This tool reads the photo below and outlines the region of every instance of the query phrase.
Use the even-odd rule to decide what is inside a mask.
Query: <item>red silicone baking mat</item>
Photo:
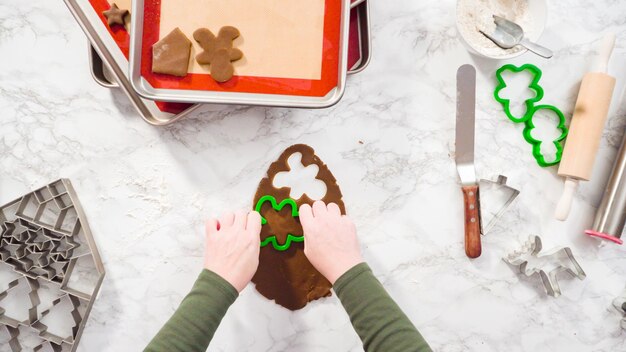
[[[183,91],[202,91],[268,94],[309,97],[325,97],[338,86],[341,73],[339,65],[343,49],[342,36],[343,14],[342,1],[332,0],[292,0],[291,3],[309,6],[319,3],[323,12],[323,26],[320,30],[321,49],[315,58],[319,63],[319,75],[312,71],[298,72],[294,61],[273,67],[263,60],[262,56],[252,56],[257,50],[246,54],[246,49],[235,41],[235,47],[241,47],[247,62],[241,63],[235,62],[235,75],[230,81],[221,84],[214,81],[207,70],[203,72],[197,67],[184,78],[152,73],[152,46],[161,38],[168,34],[172,27],[180,27],[188,38],[193,41],[193,28],[183,29],[189,16],[195,16],[199,7],[206,13],[197,16],[206,16],[207,10],[220,14],[221,8],[207,9],[204,5],[208,1],[215,7],[217,2],[208,0],[189,0],[184,2],[184,9],[174,8],[170,3],[176,0],[145,0],[143,4],[143,19],[141,39],[140,75],[155,89],[161,89]],[[247,38],[259,38],[255,30],[242,30],[255,18],[266,16],[278,16],[272,13],[247,13],[242,12],[236,16],[230,14],[231,18],[241,17],[240,23],[227,23],[240,29],[245,45],[258,46],[259,42],[249,43]],[[233,0],[221,4],[231,10],[234,5],[243,8],[261,6],[259,0]],[[262,72],[279,71],[284,67],[296,67],[293,71],[286,68],[284,76],[276,76],[263,75]],[[279,59],[275,50],[268,50],[269,59]],[[168,22],[168,31],[162,34],[162,20]],[[217,32],[224,23],[213,27],[207,25],[211,31]],[[310,57],[301,57],[303,63],[310,63]],[[289,77],[294,71],[296,76],[302,74],[309,77]],[[248,68],[253,66],[258,69],[258,73]],[[238,75],[242,71],[252,71],[251,73]],[[193,49],[192,56],[198,55],[198,51]],[[297,21],[288,25],[299,26]],[[285,27],[283,32],[287,33],[290,27]],[[290,21],[284,21],[280,25],[284,26]],[[178,22],[171,18],[181,17]],[[267,37],[268,42],[277,41]],[[184,17],[176,12],[183,12]]]
[[[112,3],[107,0],[89,0],[89,2],[100,19],[105,28],[106,28],[125,57],[128,61],[129,56],[130,38],[128,30],[121,26],[114,26],[111,28],[108,26],[106,17],[102,13],[110,8]],[[174,114],[178,114],[190,108],[193,104],[184,103],[164,102],[155,101],[157,106],[161,111]]]

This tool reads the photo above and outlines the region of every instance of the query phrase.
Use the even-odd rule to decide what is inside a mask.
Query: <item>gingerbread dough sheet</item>
[[[292,242],[288,249],[283,251],[276,250],[271,244],[261,248],[259,266],[255,275],[252,280],[255,284],[258,291],[267,298],[288,309],[293,310],[302,309],[308,302],[331,295],[331,283],[317,271],[308,260],[304,253],[304,242]],[[303,166],[315,165],[319,168],[315,179],[323,181],[326,186],[326,194],[320,199],[328,203],[333,202],[339,205],[341,212],[345,215],[345,209],[340,189],[334,177],[328,168],[310,146],[299,144],[287,148],[276,161],[271,164],[267,172],[267,176],[261,180],[254,199],[254,207],[263,196],[270,195],[276,198],[277,202],[290,198],[291,189],[287,187],[275,188],[274,183],[274,178],[278,173],[290,171],[288,160],[294,153],[300,153],[302,157],[301,162]],[[291,206],[286,206],[279,210],[274,209],[271,204],[264,203],[260,210],[261,215],[267,220],[267,224],[263,225],[260,237],[261,241],[265,240],[268,236],[276,236],[280,244],[285,243],[287,233],[302,237],[303,231],[298,218],[293,216]],[[304,204],[312,204],[313,200],[305,193],[298,199],[294,199],[298,207]]]
[[[193,32],[200,28],[207,28],[216,33],[222,26],[232,26],[239,29],[241,36],[234,41],[234,47],[240,49],[244,54],[243,59],[234,62],[235,74],[240,76],[268,77],[315,80],[321,79],[323,46],[325,0],[195,0],[161,0],[160,40],[178,26],[188,38],[193,38]],[[193,58],[202,51],[198,43],[192,40],[193,44],[189,69],[189,73],[209,74],[209,67],[198,64]]]

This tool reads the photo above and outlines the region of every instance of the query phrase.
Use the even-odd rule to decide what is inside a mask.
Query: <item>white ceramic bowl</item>
[[[532,26],[531,30],[525,29],[528,34],[525,33],[525,37],[536,43],[543,33],[544,32],[547,20],[547,0],[528,0],[530,16],[532,20]],[[519,56],[528,51],[526,47],[514,53],[503,53],[499,55],[489,55],[480,51],[480,49],[473,46],[464,36],[459,27],[458,15],[458,4],[459,0],[457,0],[456,22],[458,37],[470,53],[474,54],[481,57],[493,59],[509,59]]]

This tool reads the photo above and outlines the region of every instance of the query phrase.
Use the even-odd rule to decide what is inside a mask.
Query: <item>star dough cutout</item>
[[[114,25],[119,25],[124,26],[125,24],[124,18],[130,12],[125,9],[120,9],[114,2],[110,9],[103,12],[103,14],[107,19],[109,27],[111,27]]]

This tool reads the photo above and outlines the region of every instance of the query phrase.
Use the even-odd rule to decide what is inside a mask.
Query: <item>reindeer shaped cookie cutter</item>
[[[535,235],[530,237],[529,241],[524,244],[521,249],[513,252],[502,259],[513,266],[518,266],[521,273],[528,277],[539,275],[547,294],[553,297],[558,297],[562,294],[558,281],[557,275],[564,272],[581,280],[585,279],[586,275],[579,263],[576,260],[570,248],[566,247],[556,248],[546,253],[540,254],[542,250],[542,242],[540,237]],[[528,265],[532,261],[543,261],[547,262],[551,267],[546,270],[546,266]]]

